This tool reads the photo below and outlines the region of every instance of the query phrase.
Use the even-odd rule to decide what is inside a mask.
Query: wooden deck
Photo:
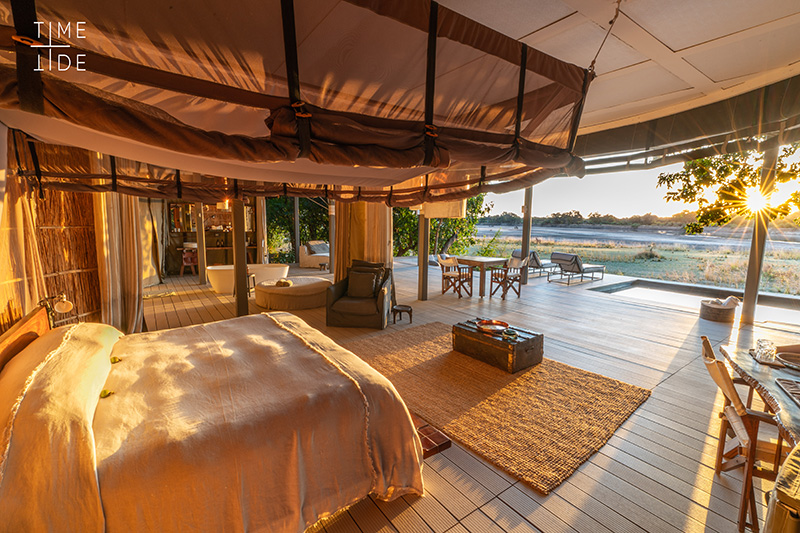
[[[653,395],[626,421],[609,442],[550,495],[542,496],[457,445],[425,461],[426,498],[405,497],[390,503],[365,499],[315,529],[330,532],[531,532],[735,532],[741,475],[738,471],[715,478],[713,466],[722,398],[704,368],[700,355],[700,335],[708,335],[715,347],[732,341],[750,345],[758,338],[797,342],[800,326],[768,323],[739,330],[699,320],[697,312],[661,303],[634,300],[621,293],[609,294],[588,290],[625,279],[608,275],[604,281],[566,286],[535,279],[522,289],[522,299],[458,298],[451,293],[440,295],[438,269],[431,268],[430,300],[416,301],[417,268],[408,257],[394,264],[398,302],[413,305],[415,325],[436,321],[451,323],[478,316],[495,317],[545,334],[545,357],[651,389]],[[162,329],[234,317],[234,305],[231,297],[217,295],[188,275],[148,289],[145,316],[149,329]],[[407,318],[383,331],[325,327],[324,307],[295,313],[340,343],[410,327]],[[758,481],[759,514],[765,514],[763,493],[771,484]],[[293,269],[291,275],[320,275],[315,270]],[[251,312],[260,312],[251,301]]]

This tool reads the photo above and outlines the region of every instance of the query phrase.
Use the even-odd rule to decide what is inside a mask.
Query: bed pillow
[[[354,298],[373,298],[375,293],[376,274],[371,272],[357,272],[351,271],[348,276],[348,281],[347,296]]]
[[[352,265],[348,270],[348,278],[351,272],[369,272],[375,274],[375,281],[373,297],[377,297],[377,295],[387,278],[390,270],[384,267],[382,263],[377,263],[360,260],[353,260]]]
[[[111,367],[110,354],[113,345],[123,334],[107,325],[86,323],[56,328],[33,342],[9,362],[0,375],[0,505],[3,527],[16,531],[70,530],[75,531],[103,531],[104,519],[97,483],[94,438],[92,424],[95,408]]]

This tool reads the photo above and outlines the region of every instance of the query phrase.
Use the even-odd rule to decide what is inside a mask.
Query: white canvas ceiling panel
[[[543,41],[539,41],[535,34],[529,38],[521,40],[549,54],[554,55],[565,61],[579,65],[588,66],[600,47],[607,32],[607,28],[602,28],[592,21],[587,20],[583,23],[570,27],[554,35]],[[642,62],[647,61],[648,58],[612,34],[606,42],[597,61],[596,72],[602,74]]]
[[[623,3],[623,12],[673,51],[678,51],[732,34],[797,13],[800,3],[796,0],[669,0],[628,0]]]
[[[585,120],[594,124],[598,124],[598,130],[601,130],[603,124],[611,123],[619,120],[621,116],[633,119],[644,116],[656,109],[660,109],[672,107],[678,107],[686,101],[687,97],[694,93],[690,88],[650,98],[627,104],[621,107],[602,107],[589,112],[584,113]],[[622,110],[628,115],[620,115]]]
[[[341,1],[309,34],[298,46],[298,59],[304,98],[310,103],[333,110],[364,112],[366,106],[370,114],[387,118],[419,120],[423,113],[427,34],[390,19],[383,18],[380,25],[374,23],[378,15]],[[303,13],[309,11],[314,0],[298,1]],[[297,23],[304,28],[309,23],[301,19],[298,11]]]
[[[617,72],[612,75],[598,77],[593,83],[584,108],[584,113],[589,113],[596,110],[611,108],[617,106],[628,105],[632,102],[643,100],[687,89],[689,85],[656,63],[650,62]],[[615,89],[610,91],[608,85]]]
[[[438,3],[451,9],[515,39],[521,39],[527,35],[547,26],[572,14],[576,11],[565,3],[558,0],[530,0],[522,2],[515,0],[497,0],[490,2],[483,0],[445,0]]]
[[[689,53],[684,57],[687,61],[716,82],[720,82],[755,74],[768,70],[784,68],[800,60],[800,32],[792,25],[767,32],[760,32],[744,39],[721,43],[716,46],[704,47],[693,53]]]

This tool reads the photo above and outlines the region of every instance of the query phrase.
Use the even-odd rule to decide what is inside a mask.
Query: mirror
[[[193,215],[193,205],[184,203],[171,203],[169,206],[169,214],[170,232],[183,232],[196,231],[195,217]]]

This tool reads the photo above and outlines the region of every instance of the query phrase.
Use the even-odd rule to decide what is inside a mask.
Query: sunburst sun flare
[[[745,205],[748,210],[753,213],[761,211],[769,206],[769,197],[763,194],[758,187],[748,187],[745,191]]]

